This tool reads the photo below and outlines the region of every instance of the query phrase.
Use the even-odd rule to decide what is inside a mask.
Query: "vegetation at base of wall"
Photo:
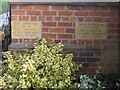
[[[79,81],[76,80],[75,71],[78,70],[81,65],[78,65],[73,62],[72,61],[73,55],[71,54],[67,54],[64,58],[61,53],[63,49],[61,48],[63,45],[61,43],[55,44],[51,42],[50,44],[47,44],[47,42],[44,38],[40,43],[40,39],[38,37],[35,44],[35,48],[31,51],[25,50],[27,51],[23,54],[17,53],[11,54],[9,51],[4,53],[4,57],[5,59],[3,63],[2,73],[2,76],[0,76],[0,88],[6,89],[13,88],[13,89],[20,88],[29,88],[31,89],[38,88],[57,89],[66,89],[67,87],[67,90],[71,89],[71,88],[83,90],[107,90],[105,89],[112,90],[119,90],[120,86],[120,77],[116,76],[108,75],[111,77],[102,77],[102,79],[97,78],[100,74],[99,70],[97,70],[96,74],[92,76],[86,75],[88,74],[82,75],[80,75]]]
[[[76,64],[72,61],[73,55],[74,54],[66,54],[66,55],[64,58],[61,53],[62,50],[64,50],[60,47],[64,46],[60,43],[57,44],[51,43],[48,45],[47,46],[47,42],[44,38],[40,43],[40,39],[38,38],[37,37],[34,50],[30,51],[26,50],[26,53],[22,55],[22,54],[13,53],[15,54],[13,56],[9,51],[4,53],[4,58],[5,58],[3,67],[2,71],[2,75],[0,78],[0,87],[5,88],[14,88],[12,89],[21,88],[63,88],[61,89],[72,87],[76,87],[73,85],[73,81],[77,78],[75,78],[75,71],[79,69],[81,67],[81,63],[80,65]]]
[[[100,68],[102,67],[99,67],[98,71],[97,69],[95,75],[91,76],[87,75],[89,74],[81,75],[80,76],[80,83],[78,85],[79,89],[86,89],[84,90],[88,89],[86,90],[92,90],[90,89],[95,90],[101,90],[105,88],[105,82],[100,80],[99,80],[98,76],[99,78]]]

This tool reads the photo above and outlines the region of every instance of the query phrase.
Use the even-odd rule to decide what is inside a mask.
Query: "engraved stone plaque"
[[[105,23],[94,23],[96,22],[92,23],[84,22],[82,23],[76,23],[76,39],[106,39],[106,38],[107,24]]]
[[[40,22],[32,21],[33,22],[29,22],[25,21],[27,22],[12,22],[12,38],[33,38],[40,37],[40,30],[41,26],[40,28]]]

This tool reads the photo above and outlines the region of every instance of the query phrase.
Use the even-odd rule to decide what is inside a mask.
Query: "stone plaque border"
[[[24,38],[27,39],[31,38],[30,39],[34,38],[33,39],[37,37],[28,37],[30,36],[26,37],[28,36],[21,38],[23,37],[15,37],[12,35],[13,33],[13,27],[12,27],[13,23],[17,22],[20,23],[18,22],[23,23],[21,22],[25,23],[23,22],[29,22],[27,23],[31,22],[29,23],[36,22],[40,23],[40,29],[39,27],[40,31],[39,36],[36,36],[41,38],[42,30],[42,26],[41,22],[37,21],[12,21],[11,24],[11,30],[12,28],[11,33],[11,37],[13,38],[17,38],[24,39]]]
[[[99,22],[76,22],[76,25],[75,25],[75,37],[76,39],[84,39],[85,40],[87,39],[87,40],[95,40],[95,39],[100,39],[101,40],[101,39],[107,39],[107,23],[104,22],[102,23],[101,22],[99,23]],[[78,33],[77,30],[79,26],[77,25],[79,24],[82,23],[82,24],[86,24],[87,25],[87,24],[93,24],[94,25],[94,24],[104,24],[105,26],[102,27],[103,30],[105,30],[103,31],[103,35],[100,36],[100,35],[98,37],[94,37],[98,35],[93,34],[90,32],[89,31],[92,31],[92,30],[88,30],[88,33],[87,30],[83,32],[80,32],[81,33],[81,37],[80,34],[78,35]],[[94,27],[93,27],[93,33],[95,33],[94,31],[95,31]],[[82,36],[82,34],[85,34],[86,33],[86,38],[85,35]],[[100,34],[97,31],[96,34]],[[83,28],[84,26],[80,27],[83,28],[83,30],[85,29]],[[87,34],[92,34],[92,35],[87,35]],[[98,29],[100,26],[98,26]],[[97,26],[95,26],[96,28]],[[90,26],[87,26],[90,27]],[[92,35],[94,35],[92,36]],[[86,28],[85,28],[86,29]],[[97,29],[96,29],[97,30]],[[102,32],[101,32],[102,33]],[[105,35],[104,34],[105,34]],[[91,36],[91,37],[90,37]]]

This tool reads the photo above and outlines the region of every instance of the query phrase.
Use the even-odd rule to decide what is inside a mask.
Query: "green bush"
[[[0,79],[0,87],[5,88],[66,88],[71,87],[73,80],[75,80],[75,71],[78,70],[81,65],[76,65],[73,61],[72,63],[73,54],[66,54],[66,55],[64,58],[61,53],[62,50],[64,50],[60,47],[64,46],[60,43],[57,44],[51,43],[48,45],[47,46],[47,42],[44,38],[41,42],[39,42],[40,40],[38,37],[34,46],[36,47],[30,52],[28,50],[24,55],[15,53],[14,54],[13,56],[9,51],[4,53],[4,58],[6,58],[4,62],[4,65],[2,71],[2,76]]]

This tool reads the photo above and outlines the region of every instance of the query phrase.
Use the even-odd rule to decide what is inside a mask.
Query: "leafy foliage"
[[[105,86],[104,84],[106,83],[100,81],[97,77],[98,77],[98,75],[100,72],[99,73],[100,67],[99,70],[96,70],[96,74],[94,76],[90,76],[86,74],[87,75],[80,75],[80,83],[78,85],[79,88],[82,89],[87,89],[90,90],[88,89],[92,90],[90,89],[95,90],[101,90],[106,87]]]
[[[66,88],[71,86],[73,80],[75,80],[75,71],[78,70],[81,65],[76,65],[73,61],[72,63],[73,54],[65,54],[67,55],[63,58],[62,54],[60,53],[63,49],[60,47],[64,46],[60,43],[57,44],[51,43],[48,45],[47,46],[47,42],[44,38],[41,42],[39,42],[40,40],[38,37],[35,44],[35,47],[32,52],[26,51],[25,55],[14,53],[14,55],[11,54],[11,52],[5,52],[3,56],[7,59],[3,62],[5,63],[3,67],[2,74],[3,74],[0,81],[0,86],[3,88],[41,88]]]
[[[0,0],[0,14],[2,14],[9,11],[9,7],[8,0]]]

